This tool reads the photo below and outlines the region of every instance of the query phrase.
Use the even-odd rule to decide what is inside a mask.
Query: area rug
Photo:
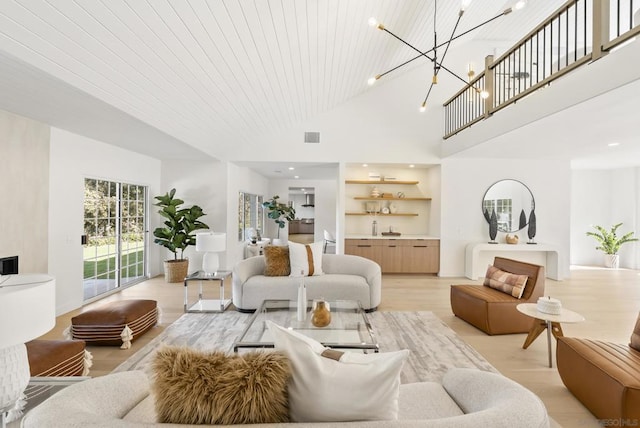
[[[373,312],[368,316],[382,352],[404,349],[410,349],[410,355],[404,366],[401,376],[401,383],[409,383],[423,381],[440,381],[443,375],[450,369],[456,367],[476,368],[487,371],[498,372],[479,353],[465,342],[451,329],[431,312]],[[228,311],[220,314],[201,314],[189,313],[182,316],[149,343],[117,367],[114,372],[133,370],[147,370],[154,354],[163,345],[187,346],[202,350],[221,350],[231,352],[233,343],[243,330],[251,315],[232,311]]]

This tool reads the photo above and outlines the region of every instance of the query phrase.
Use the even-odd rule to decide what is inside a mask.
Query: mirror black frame
[[[531,212],[535,210],[535,198],[530,188],[520,181],[515,179],[503,179],[495,182],[485,191],[482,199],[481,210],[486,221],[490,224],[490,215],[492,214],[487,211],[485,202],[487,199],[487,194],[489,194],[493,187],[499,184],[507,181],[514,182],[520,185],[529,192],[530,198],[530,206],[529,213],[525,212],[525,207],[523,206],[520,213],[518,222],[516,223],[511,220],[509,221],[512,225],[509,230],[506,230],[503,224],[498,223],[498,231],[506,233],[512,233],[517,232],[523,229],[528,225]],[[499,214],[498,208],[496,207],[497,214]],[[497,201],[497,199],[491,199]]]

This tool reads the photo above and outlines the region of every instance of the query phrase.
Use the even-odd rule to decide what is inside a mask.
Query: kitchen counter
[[[376,236],[372,236],[371,234],[350,234],[345,236],[345,239],[426,239],[430,240],[433,239],[437,240],[441,238],[433,236],[425,235],[419,235],[403,234],[399,236],[393,236],[391,235],[385,236],[380,233]]]

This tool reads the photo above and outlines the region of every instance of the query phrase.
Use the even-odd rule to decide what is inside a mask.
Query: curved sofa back
[[[346,275],[357,275],[363,277],[369,286],[370,290],[370,308],[374,308],[378,306],[381,300],[381,270],[379,265],[375,262],[359,256],[349,255],[323,254],[322,263],[322,269],[325,275],[339,274]],[[235,265],[232,272],[233,296],[233,303],[238,308],[243,308],[243,286],[251,277],[264,274],[265,264],[264,256],[257,256],[242,260]]]

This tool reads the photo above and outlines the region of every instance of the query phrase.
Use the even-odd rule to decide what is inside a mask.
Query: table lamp
[[[214,275],[219,267],[219,259],[218,252],[222,252],[226,250],[226,233],[204,232],[196,233],[196,251],[200,252],[204,252],[202,270],[209,275]]]
[[[0,417],[3,427],[9,422],[21,416],[23,393],[27,386],[30,376],[30,372],[25,343],[38,337],[52,329],[55,324],[55,280],[51,276],[43,274],[25,274],[23,275],[0,275]]]

